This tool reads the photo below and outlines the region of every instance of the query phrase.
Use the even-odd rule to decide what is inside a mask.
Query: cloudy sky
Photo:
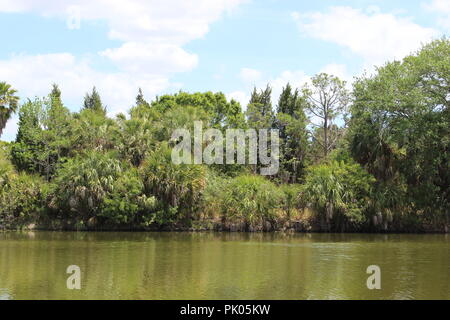
[[[0,0],[0,27],[2,34],[0,49],[0,81],[6,81],[19,91],[21,99],[47,95],[53,82],[59,84],[65,104],[73,111],[79,110],[85,93],[95,84],[111,115],[127,111],[133,104],[138,88],[142,88],[148,100],[159,94],[180,91],[221,91],[245,104],[252,86],[261,87],[270,82],[276,95],[288,81],[299,87],[311,76],[319,72],[329,72],[350,81],[365,70],[370,71],[387,60],[398,59],[419,48],[421,44],[450,33],[450,0],[318,0],[163,0]],[[2,139],[9,140],[15,138],[17,118],[9,122]]]

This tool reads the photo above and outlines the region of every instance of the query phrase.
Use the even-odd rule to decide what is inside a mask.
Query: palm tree
[[[205,167],[197,165],[185,165],[187,164],[177,165],[173,164],[171,157],[171,150],[167,143],[163,143],[160,147],[152,152],[142,164],[142,170],[144,177],[144,183],[148,193],[155,196],[169,206],[173,208],[179,207],[185,213],[187,218],[191,217],[198,205],[206,185]]]
[[[5,82],[0,82],[0,137],[6,125],[6,123],[12,115],[12,114],[16,112],[18,105],[19,98],[15,94],[17,91],[11,88],[11,86]]]
[[[121,163],[109,155],[101,153],[97,151],[92,151],[72,159],[63,164],[59,171],[55,181],[58,188],[56,193],[58,200],[62,201],[63,206],[68,204],[71,211],[75,211],[86,218],[90,218],[99,212],[103,200],[114,188],[114,183],[118,178],[122,171]]]

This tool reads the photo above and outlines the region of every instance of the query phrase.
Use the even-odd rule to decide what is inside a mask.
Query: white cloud
[[[381,9],[377,6],[373,5],[371,5],[367,7],[366,12],[369,14],[377,14],[381,13]]]
[[[439,12],[448,13],[446,14],[450,13],[450,1],[448,0],[434,0],[429,3],[425,4],[426,7],[431,10]]]
[[[320,73],[326,73],[331,75],[336,76],[342,80],[346,81],[347,88],[350,90],[354,79],[352,75],[348,72],[347,67],[347,66],[343,64],[332,63],[323,67],[320,71]]]
[[[139,72],[161,74],[176,72],[182,72],[191,70],[197,66],[198,60],[197,55],[188,53],[178,46],[162,44],[157,45],[145,43],[133,42],[128,42],[118,48],[108,49],[99,54],[108,58],[124,70],[131,72]]]
[[[30,12],[45,16],[69,20],[74,19],[71,15],[75,12],[80,13],[81,29],[86,21],[105,21],[109,28],[109,37],[123,41],[122,45],[117,48],[110,48],[99,53],[100,56],[110,59],[122,72],[143,73],[147,75],[167,76],[168,73],[189,71],[198,64],[198,56],[185,51],[182,46],[190,41],[205,36],[211,23],[221,18],[223,14],[231,11],[246,0],[169,0],[165,1],[155,0],[73,0],[68,3],[63,1],[55,0],[0,0],[0,12]]]
[[[243,81],[248,84],[254,84],[259,81],[261,80],[262,74],[260,71],[254,69],[248,68],[243,68],[240,70],[239,77],[242,81]]]
[[[69,3],[56,0],[43,0],[39,1],[31,0],[0,0],[0,12],[30,12],[51,17],[55,17],[69,21],[79,19],[81,29],[86,21],[106,21],[109,28],[109,37],[123,41],[122,47],[106,49],[101,55],[108,58],[122,68],[133,71],[152,68],[158,72],[179,72],[190,70],[197,65],[198,60],[197,56],[186,52],[181,47],[189,41],[203,37],[207,32],[211,23],[220,19],[223,14],[234,9],[245,0],[170,0],[166,1],[154,0],[131,0],[127,1],[115,0],[74,0]],[[76,18],[73,17],[74,12],[80,15]]]
[[[450,0],[434,0],[428,3],[424,3],[423,5],[428,11],[436,13],[438,16],[438,24],[442,27],[448,32],[450,32]]]
[[[268,83],[272,89],[272,105],[275,111],[276,105],[283,88],[289,83],[294,88],[300,88],[311,79],[311,78],[302,71],[298,70],[294,71],[287,70],[282,72],[278,76],[269,78],[264,78],[260,75],[254,82],[247,81],[245,84],[245,91],[235,91],[227,94],[227,98],[230,99],[232,98],[240,102],[244,110],[245,110],[250,99],[250,94],[255,86],[257,90],[261,90],[265,89]],[[242,79],[242,72],[245,68],[241,70],[240,76]]]
[[[229,100],[233,99],[238,102],[239,102],[243,110],[245,111],[248,103],[250,99],[250,94],[242,91],[235,91],[227,94],[226,93],[227,100]]]
[[[17,115],[8,120],[0,138],[4,141],[11,141],[15,140],[16,135],[18,128],[18,119]]]
[[[203,36],[208,32],[209,24],[217,20],[226,12],[230,12],[243,2],[242,0],[168,0],[164,1],[158,0],[73,0],[69,2],[54,0],[0,0],[0,12],[35,12],[42,15],[59,17],[63,19],[68,19],[68,8],[79,7],[81,21],[98,20],[106,21],[110,29],[109,37],[127,42],[131,41],[160,42],[176,44],[180,45]]]
[[[44,96],[50,92],[52,83],[58,83],[63,95],[63,100],[72,105],[81,106],[84,93],[91,90],[95,84],[109,110],[112,114],[129,109],[132,105],[137,92],[137,88],[142,87],[146,95],[152,96],[170,86],[168,78],[147,73],[134,74],[120,71],[109,73],[97,71],[91,67],[89,60],[85,59],[78,59],[70,53],[60,53],[58,54],[30,55],[18,55],[6,60],[0,60],[0,79],[8,79],[8,83],[18,90],[22,97]]]
[[[56,0],[0,0],[0,12],[27,12],[43,16],[64,20],[69,28],[82,28],[87,22],[98,21],[105,22],[109,28],[108,37],[124,42],[119,47],[107,49],[101,52],[86,54],[95,54],[95,58],[108,59],[117,67],[117,71],[110,72],[96,70],[93,63],[87,59],[76,57],[70,53],[46,53],[38,55],[21,54],[0,61],[0,79],[5,79],[18,90],[21,97],[46,96],[51,88],[51,83],[58,83],[63,93],[63,98],[69,105],[80,106],[85,92],[96,86],[108,108],[110,114],[126,111],[133,105],[138,86],[142,88],[148,99],[161,92],[180,84],[171,84],[169,80],[172,73],[190,71],[198,65],[198,55],[183,50],[183,45],[193,40],[204,37],[209,29],[209,25],[234,9],[245,0],[131,0],[127,1],[117,0],[74,0],[67,2]],[[15,130],[10,121],[7,131]]]
[[[21,1],[11,0],[0,0],[0,12],[10,13],[14,13],[26,11],[28,6],[26,3],[22,3]]]
[[[302,89],[305,84],[311,84],[311,79],[312,77],[301,70],[285,70],[275,77],[265,78],[260,77],[258,81],[254,83],[247,83],[245,87],[245,91],[235,91],[227,94],[228,99],[232,98],[240,102],[244,110],[245,110],[250,98],[250,93],[255,86],[259,90],[264,90],[268,83],[272,89],[272,105],[274,110],[276,110],[276,106],[280,95],[284,87],[289,83],[293,89]],[[329,64],[321,68],[319,72],[324,72],[338,77],[346,81],[349,89],[353,80],[353,79],[347,70],[346,66],[341,64]]]
[[[421,43],[427,42],[438,35],[437,31],[433,29],[423,27],[415,23],[409,18],[400,17],[390,13],[382,13],[370,7],[367,14],[360,10],[349,7],[331,7],[328,12],[315,12],[302,14],[293,12],[292,17],[297,23],[302,34],[311,37],[338,44],[363,58],[367,69],[375,65],[383,64],[387,60],[400,59],[420,47]]]
[[[274,107],[277,103],[283,88],[289,83],[293,89],[297,88],[301,89],[305,83],[309,82],[310,77],[300,70],[295,71],[291,71],[287,70],[288,71],[284,71],[278,76],[269,80],[268,82],[272,88],[272,102]]]

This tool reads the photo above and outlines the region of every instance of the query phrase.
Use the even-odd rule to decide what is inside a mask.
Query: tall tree
[[[92,90],[91,94],[87,93],[84,99],[84,109],[89,109],[106,115],[106,107],[104,107],[99,94],[97,91],[95,85]]]
[[[303,176],[306,165],[306,156],[308,145],[307,119],[304,110],[306,106],[305,100],[300,95],[298,89],[293,90],[289,82],[283,89],[278,102],[277,109],[277,114],[275,124],[279,130],[281,141],[280,150],[281,148],[281,163],[280,178],[285,182],[297,182]]]
[[[2,135],[3,129],[5,128],[7,120],[8,121],[12,115],[12,114],[16,112],[18,105],[19,98],[15,95],[17,91],[11,88],[11,86],[5,82],[0,82],[0,136]]]
[[[377,209],[381,212],[410,212],[414,215],[420,212],[427,214],[437,221],[442,218],[447,224],[450,220],[449,204],[450,194],[450,115],[449,111],[450,99],[450,39],[441,39],[424,46],[420,51],[407,57],[402,61],[389,62],[370,77],[363,76],[354,83],[354,102],[351,109],[352,116],[349,128],[350,149],[355,159],[366,167],[378,180],[379,200]],[[398,209],[399,204],[404,207]]]
[[[71,132],[71,115],[69,110],[62,105],[60,97],[61,93],[55,84],[47,98],[31,100],[21,106],[19,113],[19,126],[16,140],[12,147],[11,153],[14,164],[21,170],[40,174],[48,180],[50,180],[60,159],[67,156],[71,148],[70,138]]]
[[[136,97],[136,106],[141,106],[141,105],[145,106],[149,106],[149,104],[145,99],[141,88],[139,88],[138,93],[138,95]]]
[[[274,128],[275,124],[275,118],[274,113],[272,107],[271,97],[272,93],[272,89],[269,84],[268,84],[264,90],[260,90],[259,93],[254,87],[246,112],[247,122],[248,126],[252,129],[258,130],[263,129],[269,129]],[[255,173],[261,168],[261,164],[259,163],[256,165],[250,165]],[[256,154],[260,157],[260,151],[258,147]],[[268,140],[269,146],[271,143],[270,136]]]
[[[49,95],[50,101],[52,105],[57,105],[62,106],[61,94],[61,90],[60,90],[58,85],[54,83],[52,86],[52,89]]]
[[[346,82],[341,80],[337,77],[323,73],[313,76],[311,85],[306,85],[303,90],[303,95],[307,102],[307,109],[313,118],[312,124],[321,128],[323,133],[323,141],[317,140],[317,143],[322,146],[324,158],[325,156],[326,158],[330,151],[335,147],[340,136],[331,137],[330,131],[333,130],[334,121],[340,116],[344,116],[346,110],[350,101],[350,94],[346,88]],[[318,120],[319,124],[316,123]]]
[[[274,116],[272,108],[271,96],[272,92],[272,88],[268,84],[265,89],[258,92],[255,87],[252,93],[247,109],[246,113],[249,125],[255,129],[269,129],[273,127],[274,123]]]

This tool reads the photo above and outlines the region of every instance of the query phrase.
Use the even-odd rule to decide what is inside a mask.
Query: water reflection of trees
[[[389,298],[397,299],[412,298],[450,298],[450,282],[448,268],[450,261],[450,243],[444,235],[427,235],[423,236],[397,235],[286,234],[280,233],[262,234],[216,233],[96,233],[52,232],[18,233],[10,232],[0,234],[0,289],[0,295],[22,299],[30,298],[51,299],[236,299],[366,299]],[[382,290],[369,291],[366,287],[366,267],[372,264],[380,265],[382,272]],[[67,275],[65,271],[69,264],[79,265],[82,271],[82,290],[67,290],[66,285]]]

